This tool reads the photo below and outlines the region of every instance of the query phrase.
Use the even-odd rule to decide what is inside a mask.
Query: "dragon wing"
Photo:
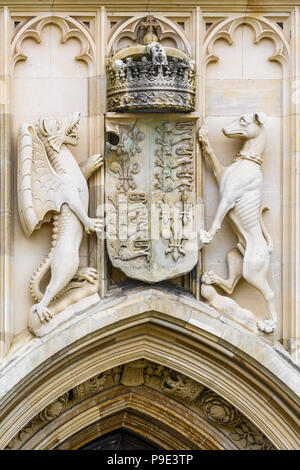
[[[45,222],[50,220],[53,211],[59,212],[64,201],[63,194],[59,189],[63,184],[63,180],[54,170],[50,163],[44,146],[38,137],[32,126],[25,124],[21,127],[19,139],[18,162],[18,205],[21,223],[25,234],[29,236]]]

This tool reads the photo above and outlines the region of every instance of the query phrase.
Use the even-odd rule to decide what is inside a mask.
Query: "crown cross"
[[[159,27],[159,22],[152,16],[147,16],[145,22],[144,20],[141,24],[142,29],[145,29],[147,34],[155,34],[155,30]]]

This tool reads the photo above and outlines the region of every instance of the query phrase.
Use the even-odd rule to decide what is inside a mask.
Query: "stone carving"
[[[144,38],[144,46],[140,45],[125,49],[123,53],[118,53],[107,62],[107,70],[108,85],[107,92],[107,105],[109,111],[140,110],[146,109],[156,112],[162,109],[183,112],[193,111],[195,104],[195,77],[194,62],[184,53],[173,48],[165,48],[158,41],[158,37],[152,32],[159,26],[153,17],[149,17],[142,23],[143,29],[147,32]]]
[[[190,191],[193,180],[193,156],[194,152],[193,145],[193,127],[191,122],[178,122],[174,125],[170,122],[163,122],[156,130],[158,136],[155,140],[156,144],[155,155],[156,156],[155,165],[160,168],[155,174],[156,182],[153,188],[166,192],[177,190],[180,191]]]
[[[108,42],[107,51],[109,56],[117,55],[120,50],[124,45],[128,48],[137,44],[148,44],[152,42],[159,42],[163,45],[171,42],[175,44],[176,49],[184,52],[188,55],[191,55],[192,51],[191,43],[181,26],[179,26],[177,22],[165,15],[157,14],[155,18],[149,15],[141,19],[140,15],[139,14],[133,15],[124,22],[120,22],[111,33]]]
[[[21,443],[26,440],[43,425],[51,421],[57,417],[63,412],[67,405],[69,400],[69,391],[63,395],[47,406],[22,428],[18,433],[9,443],[6,448],[9,450],[13,449]]]
[[[147,45],[147,51],[151,56],[151,61],[153,65],[168,65],[168,62],[166,53],[164,47],[158,42],[151,42],[151,43]]]
[[[194,150],[194,126],[191,120],[173,121],[149,116],[135,121],[133,125],[107,122],[107,130],[120,137],[117,145],[107,144],[106,164],[106,201],[107,243],[108,253],[113,265],[121,270],[128,276],[148,282],[158,282],[190,271],[198,261],[197,240],[195,227]]]
[[[150,44],[155,43],[158,41],[158,37],[161,27],[160,22],[154,17],[150,15],[149,15],[141,21],[138,25],[138,30],[143,33],[144,37],[143,42],[146,44]]]
[[[235,408],[219,396],[210,390],[206,388],[202,392],[198,397],[198,402],[203,409],[204,409],[206,414],[209,419],[217,423],[232,426],[238,425],[244,420],[244,416]]]
[[[91,296],[97,292],[97,271],[88,267],[79,269],[79,251],[84,229],[87,233],[94,232],[101,233],[103,220],[90,218],[87,213],[89,200],[87,180],[102,164],[102,156],[93,155],[79,167],[68,146],[78,144],[78,133],[80,113],[74,113],[63,119],[51,117],[41,118],[38,126],[35,130],[31,125],[23,124],[20,132],[18,170],[18,202],[20,219],[25,233],[28,237],[45,222],[53,219],[53,231],[51,249],[48,256],[32,277],[30,283],[30,293],[37,302],[31,309],[29,319],[29,327],[36,335],[43,335],[67,319],[61,315],[61,320],[52,318],[74,303]],[[52,277],[43,294],[40,286],[43,279],[50,269]],[[98,295],[92,301],[99,301]]]
[[[120,365],[110,370],[106,371],[99,375],[93,377],[80,384],[73,388],[71,396],[73,397],[73,402],[79,401],[95,394],[103,390],[118,384],[120,383],[123,369]]]
[[[144,379],[144,370],[147,365],[147,361],[146,361],[142,359],[142,360],[132,362],[124,365],[123,371],[121,379],[121,384],[128,386],[136,386],[143,385],[145,380]]]
[[[201,288],[201,294],[208,302],[210,306],[223,313],[224,312],[240,323],[244,324],[244,325],[253,330],[255,330],[256,322],[254,314],[250,311],[239,306],[234,300],[229,297],[220,295],[213,286],[208,284],[202,283]]]
[[[242,448],[250,450],[276,450],[272,444],[258,429],[253,427],[247,420],[243,420],[230,434],[231,438],[235,441],[240,444]]]
[[[163,391],[171,395],[182,399],[190,403],[194,402],[203,388],[203,386],[185,377],[180,374],[168,374],[161,383],[161,387]]]
[[[203,274],[202,279],[203,284],[215,284],[231,295],[238,281],[242,277],[259,290],[266,300],[271,319],[258,322],[257,327],[265,333],[273,332],[277,323],[277,316],[275,305],[274,294],[267,281],[267,275],[271,253],[273,248],[271,239],[264,226],[262,219],[262,213],[264,209],[260,205],[262,180],[261,168],[265,141],[265,133],[264,124],[266,117],[265,113],[243,114],[239,119],[223,129],[225,136],[231,138],[242,138],[244,142],[243,146],[231,165],[227,167],[222,166],[216,156],[208,140],[208,134],[205,125],[199,130],[199,138],[204,155],[208,158],[212,165],[215,177],[219,185],[221,199],[213,222],[209,231],[201,230],[200,235],[202,243],[210,243],[218,230],[220,230],[223,219],[228,214],[238,238],[237,249],[231,250],[228,254],[229,275],[228,279],[223,279],[211,271]]]
[[[183,403],[222,430],[229,438],[233,440],[239,449],[260,450],[276,450],[271,442],[237,409],[217,394],[194,380],[165,366],[142,359],[111,369],[93,377],[78,385],[60,397],[35,416],[30,422],[26,424],[10,442],[5,449],[19,449],[36,432],[69,408],[83,400],[115,386],[136,387],[143,386],[154,389]]]
[[[14,63],[28,59],[23,50],[23,41],[28,38],[34,39],[37,43],[41,43],[42,39],[42,32],[45,27],[50,24],[56,25],[60,29],[62,34],[61,43],[63,44],[71,38],[76,38],[79,42],[81,46],[81,52],[76,56],[76,60],[81,60],[85,62],[89,65],[93,63],[95,59],[95,45],[92,36],[80,22],[70,16],[58,13],[44,13],[40,16],[36,16],[26,21],[24,25],[17,33],[12,42],[12,59]]]
[[[117,176],[120,182],[117,185],[117,189],[126,191],[136,188],[136,184],[134,181],[133,175],[137,174],[140,170],[140,164],[136,161],[132,161],[132,157],[141,152],[139,144],[144,138],[144,134],[140,132],[135,123],[132,127],[124,125],[118,126],[119,142],[117,146],[107,143],[106,150],[108,155],[114,152],[119,158],[110,164],[109,171]]]
[[[230,46],[234,43],[234,34],[238,27],[245,24],[250,26],[253,30],[255,34],[254,44],[258,44],[262,39],[268,39],[273,42],[275,50],[269,60],[278,62],[282,64],[287,63],[290,55],[290,46],[284,33],[280,27],[273,21],[263,16],[259,17],[250,15],[240,14],[234,17],[229,17],[220,22],[216,22],[216,26],[211,30],[206,39],[203,46],[205,60],[206,64],[218,61],[219,59],[215,52],[214,47],[217,40],[222,39],[226,40]]]

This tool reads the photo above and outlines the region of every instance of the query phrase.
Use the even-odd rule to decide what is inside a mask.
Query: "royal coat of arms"
[[[194,179],[195,165],[194,144],[195,136],[194,121],[186,116],[174,117],[159,115],[148,115],[107,121],[107,131],[109,139],[106,152],[106,233],[108,254],[113,265],[121,270],[129,277],[152,283],[178,276],[191,271],[197,262],[198,254],[195,214],[195,196]]]

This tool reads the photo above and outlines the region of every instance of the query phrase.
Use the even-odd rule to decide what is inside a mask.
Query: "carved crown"
[[[158,41],[157,35],[153,33],[158,23],[153,17],[147,17],[142,26],[146,33],[144,37],[144,45],[138,45],[126,48],[116,53],[112,58],[107,61],[107,105],[108,111],[142,111],[161,112],[166,111],[189,112],[194,110],[195,100],[195,75],[194,64],[185,53],[175,48],[162,46]]]

